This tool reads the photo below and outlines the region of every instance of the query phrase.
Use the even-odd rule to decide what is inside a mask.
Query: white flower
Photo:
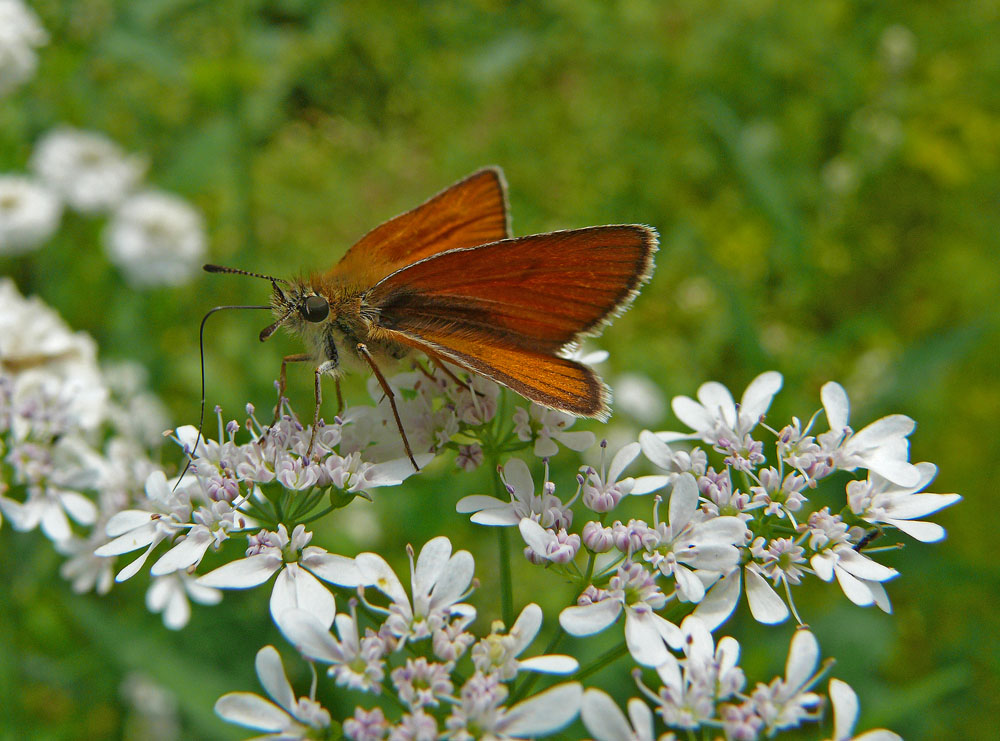
[[[908,487],[915,486],[920,479],[920,473],[915,466],[908,461],[909,453],[908,436],[915,427],[915,422],[909,417],[899,414],[886,416],[868,425],[856,433],[848,425],[850,407],[846,391],[837,383],[829,382],[821,388],[821,397],[831,430],[816,438],[824,453],[831,457],[834,467],[851,472],[859,467],[868,469],[896,484]]]
[[[290,538],[283,524],[279,524],[276,532],[263,531],[254,538],[245,558],[224,565],[198,579],[198,584],[223,589],[243,589],[259,586],[278,573],[270,600],[270,611],[276,624],[285,610],[299,608],[311,612],[325,626],[329,627],[333,622],[335,614],[334,595],[321,584],[320,580],[341,586],[356,587],[365,583],[353,559],[329,553],[320,547],[307,545],[312,537],[301,524],[296,526]]]
[[[593,445],[596,439],[594,433],[587,431],[567,431],[576,418],[569,414],[532,403],[529,412],[522,407],[517,409],[514,415],[515,431],[520,440],[526,442],[535,437],[534,454],[538,457],[552,457],[558,453],[557,441],[567,448],[580,452]]]
[[[48,42],[48,36],[34,12],[20,0],[0,0],[0,95],[5,95],[32,77],[37,66],[36,48]]]
[[[339,638],[335,638],[312,612],[295,608],[286,610],[279,615],[276,621],[280,630],[306,659],[331,665],[328,673],[336,678],[336,685],[371,692],[379,692],[381,682],[384,677],[384,657],[387,652],[385,644],[377,635],[371,634],[361,638],[355,611],[356,600],[351,600],[351,615],[343,613],[336,615],[334,622]]]
[[[80,212],[91,213],[107,211],[121,202],[141,181],[146,165],[142,158],[127,155],[112,141],[100,134],[62,127],[49,132],[37,145],[31,161],[32,168],[42,180],[60,194],[69,206]]]
[[[678,597],[684,602],[700,602],[705,595],[705,586],[697,572],[727,572],[735,566],[739,559],[738,545],[743,545],[746,529],[744,522],[735,516],[710,517],[706,519],[698,515],[698,485],[691,473],[684,473],[675,477],[669,503],[668,522],[656,521],[653,528],[654,537],[646,541],[643,558],[665,576],[674,576]]]
[[[731,394],[726,387],[717,382],[708,382],[699,387],[697,394],[698,402],[686,396],[673,397],[672,406],[675,415],[692,429],[693,433],[656,433],[665,443],[680,439],[697,438],[713,446],[723,439],[737,445],[759,423],[769,407],[774,396],[782,387],[782,376],[774,371],[768,371],[755,378],[744,392],[740,404],[736,405]]]
[[[537,604],[531,603],[524,608],[508,633],[503,633],[503,623],[495,623],[490,635],[482,639],[472,647],[471,656],[475,668],[484,674],[496,674],[503,682],[512,679],[521,671],[532,671],[554,674],[568,674],[577,670],[578,662],[571,657],[563,655],[544,655],[521,660],[517,658],[533,642],[541,627],[543,614],[541,609]]]
[[[810,558],[810,564],[818,577],[829,583],[835,576],[844,593],[851,601],[860,606],[875,604],[885,612],[892,612],[888,597],[881,583],[899,575],[896,570],[878,563],[853,548],[848,537],[847,527],[838,515],[833,515],[825,508],[810,515],[808,523],[810,536],[809,543],[817,552]]]
[[[507,526],[518,525],[523,518],[535,519],[544,527],[569,527],[572,521],[572,512],[554,495],[552,486],[543,486],[543,494],[536,497],[534,482],[527,464],[520,459],[512,458],[503,465],[501,477],[510,497],[509,502],[485,495],[471,495],[460,499],[455,508],[460,513],[474,513],[470,520],[477,524],[491,526]]]
[[[154,578],[146,595],[146,607],[153,613],[162,612],[163,622],[166,627],[172,630],[179,630],[188,624],[191,612],[188,598],[200,604],[213,605],[221,602],[222,594],[219,590],[199,585],[194,577],[182,572],[175,572],[168,575]]]
[[[628,720],[610,696],[601,690],[589,687],[584,693],[581,708],[581,718],[588,731],[596,741],[654,741],[655,737],[653,714],[647,705],[639,698],[631,698],[627,705],[629,716]]]
[[[961,500],[961,496],[957,494],[920,493],[936,476],[937,468],[934,464],[923,462],[915,465],[921,476],[914,485],[905,487],[895,484],[872,471],[867,481],[852,481],[847,484],[848,504],[854,513],[873,525],[883,524],[892,526],[922,542],[937,542],[945,537],[945,529],[935,523],[916,521],[915,518],[927,516]]]
[[[31,178],[15,175],[0,175],[0,254],[16,254],[38,248],[51,237],[59,226],[62,210],[61,202],[51,191]],[[4,6],[0,5],[0,15]]]
[[[453,615],[466,616],[475,614],[474,607],[458,601],[467,595],[474,572],[474,561],[470,552],[462,550],[452,554],[452,546],[448,537],[440,536],[426,542],[415,562],[410,548],[412,604],[399,579],[385,560],[376,553],[361,553],[354,559],[364,584],[370,584],[390,598],[389,616],[385,623],[396,637],[418,640],[427,637],[444,628]]]
[[[73,332],[56,312],[36,297],[23,298],[10,278],[0,278],[0,371],[13,377],[13,406],[49,411],[65,423],[61,428],[50,432],[65,434],[68,428],[93,431],[105,417],[108,392],[102,381],[96,358],[96,345],[91,337],[83,332]],[[13,423],[15,437],[22,440],[32,434],[38,416],[16,414]]]
[[[172,489],[162,471],[155,471],[148,476],[145,485],[146,496],[151,506],[148,510],[134,509],[119,511],[109,519],[105,529],[106,535],[113,539],[94,550],[96,555],[102,557],[116,556],[145,547],[145,551],[136,559],[117,574],[116,581],[123,582],[138,573],[153,550],[162,542],[182,532],[190,518],[191,507],[186,488]]]
[[[577,682],[558,685],[505,709],[502,704],[508,696],[508,689],[493,675],[484,675],[477,672],[462,686],[459,703],[455,705],[445,722],[450,732],[446,737],[468,741],[479,739],[483,741],[506,741],[510,739],[533,739],[556,732],[572,721],[579,714],[584,688]]]
[[[777,624],[787,619],[789,611],[787,606],[753,562],[734,568],[713,584],[695,610],[693,614],[703,621],[711,630],[715,630],[725,622],[736,608],[743,586],[742,582],[744,571],[746,575],[745,590],[750,611],[755,620],[764,624]]]
[[[808,689],[818,678],[816,671],[819,659],[819,646],[812,633],[804,629],[798,629],[791,642],[784,678],[776,678],[768,685],[759,683],[751,695],[757,711],[765,723],[769,734],[773,735],[774,731],[797,726],[804,720],[815,720],[818,716],[821,697]]]
[[[582,501],[585,506],[600,514],[614,509],[623,498],[633,491],[637,480],[630,477],[619,480],[624,470],[639,454],[641,447],[638,442],[632,442],[620,448],[611,460],[610,468],[606,466],[606,455],[607,441],[601,441],[601,463],[599,471],[590,466],[583,466],[580,470],[584,477],[582,485]],[[639,493],[646,493],[647,489],[643,488]],[[659,477],[657,477],[654,485],[659,483]]]
[[[895,733],[884,729],[874,729],[854,736],[853,731],[859,711],[859,705],[857,695],[848,684],[832,677],[829,684],[829,695],[832,703],[834,732],[831,741],[902,741],[902,737]]]
[[[315,685],[309,697],[295,698],[294,692],[285,674],[280,656],[274,646],[266,646],[257,653],[256,668],[259,679],[266,692],[277,704],[272,703],[256,694],[243,692],[230,693],[220,697],[215,706],[215,712],[226,721],[269,733],[257,738],[290,741],[326,736],[331,722],[330,714],[314,700]]]
[[[616,621],[621,612],[625,612],[625,632],[626,644],[634,660],[645,666],[657,666],[668,660],[669,652],[665,645],[680,648],[682,637],[679,628],[654,612],[666,605],[666,598],[656,584],[654,577],[638,563],[624,562],[610,581],[607,590],[599,590],[591,585],[578,599],[578,605],[565,608],[560,614],[559,621],[564,630],[574,636],[585,636],[601,632]]]
[[[740,644],[731,637],[723,637],[716,646],[708,627],[696,616],[687,616],[682,623],[684,659],[680,661],[671,654],[655,669],[664,687],[652,698],[658,702],[658,712],[668,726],[693,730],[714,717],[717,702],[727,700],[743,689],[746,677],[738,666]]]
[[[115,211],[105,233],[105,240],[110,260],[125,272],[127,278],[137,285],[175,285],[188,281],[196,271],[205,251],[205,237],[200,214],[184,201],[172,195],[154,191],[148,191],[130,197]]]

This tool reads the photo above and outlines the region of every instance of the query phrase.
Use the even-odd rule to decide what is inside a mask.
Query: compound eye
[[[310,322],[319,322],[324,320],[329,314],[329,306],[328,302],[324,297],[317,295],[307,297],[301,308],[300,312],[305,319]]]

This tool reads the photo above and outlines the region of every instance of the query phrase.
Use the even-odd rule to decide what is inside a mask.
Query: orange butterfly
[[[320,379],[324,374],[339,376],[342,352],[359,358],[372,368],[391,406],[409,459],[417,467],[396,409],[393,392],[378,367],[376,358],[400,359],[416,348],[438,364],[449,363],[487,377],[538,404],[579,416],[607,419],[610,391],[592,368],[564,356],[582,337],[599,333],[603,325],[627,308],[652,271],[658,236],[652,228],[640,225],[600,226],[512,238],[509,229],[505,181],[499,168],[484,168],[448,188],[423,204],[380,225],[358,241],[330,271],[291,281],[232,268],[206,264],[205,271],[251,275],[272,281],[272,307],[277,320],[259,334],[262,342],[282,326],[302,336],[311,352],[287,356],[282,362],[279,386],[283,392],[287,362],[315,362],[315,422],[319,419]]]

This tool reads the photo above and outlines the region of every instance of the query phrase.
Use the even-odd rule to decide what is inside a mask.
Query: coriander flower
[[[37,56],[34,49],[47,43],[48,36],[34,12],[20,0],[0,0],[0,97],[12,91],[32,77],[37,67]]]
[[[152,613],[162,612],[164,625],[171,630],[179,630],[187,625],[191,612],[188,598],[200,604],[213,605],[221,601],[222,593],[215,589],[198,584],[195,578],[184,572],[174,572],[168,575],[155,577],[152,581],[146,595],[146,605]]]
[[[525,517],[538,521],[542,527],[568,528],[572,522],[572,511],[554,493],[554,485],[547,481],[548,469],[546,465],[546,482],[543,486],[543,494],[536,497],[534,482],[527,464],[519,458],[510,458],[499,473],[510,498],[509,502],[485,495],[472,495],[461,498],[455,508],[460,513],[473,513],[470,520],[477,524],[491,526],[507,526],[518,525]]]
[[[851,472],[860,467],[868,469],[898,485],[909,487],[915,486],[922,477],[916,467],[908,461],[909,451],[908,435],[915,429],[915,422],[910,417],[900,414],[890,415],[879,419],[855,433],[848,425],[850,407],[846,391],[838,383],[830,382],[821,387],[821,396],[831,431],[818,436],[817,440],[825,454],[831,458],[835,468]]]
[[[540,458],[555,456],[558,452],[557,442],[570,449],[579,452],[591,447],[595,441],[595,434],[589,431],[569,431],[576,418],[569,414],[532,403],[528,413],[522,406],[516,410],[514,416],[515,432],[520,441],[527,442],[534,438],[535,442],[533,449],[534,455]]]
[[[667,523],[660,521],[657,516],[649,537],[645,538],[643,558],[662,574],[674,578],[679,599],[685,602],[700,602],[705,594],[705,587],[698,572],[728,572],[740,560],[737,546],[743,544],[747,526],[736,516],[706,517],[698,515],[698,486],[692,474],[684,473],[675,478],[670,498]]]
[[[246,589],[262,584],[277,574],[270,601],[271,617],[278,623],[282,613],[290,609],[299,608],[312,612],[324,626],[331,626],[335,615],[334,595],[322,585],[320,580],[341,586],[354,587],[366,583],[353,559],[329,553],[320,547],[308,545],[312,537],[302,524],[296,526],[290,537],[284,525],[279,523],[277,531],[262,531],[252,538],[245,558],[224,565],[199,578],[197,584],[223,589]]]
[[[880,583],[898,576],[898,571],[880,564],[854,549],[849,537],[847,526],[838,515],[833,515],[826,508],[810,515],[808,523],[809,544],[816,552],[810,559],[810,565],[822,580],[829,582],[835,577],[848,599],[860,606],[876,605],[885,612],[891,612],[888,596]]]
[[[147,191],[130,197],[117,208],[108,226],[105,238],[109,257],[125,274],[128,279],[137,286],[176,285],[186,282],[195,274],[205,252],[205,237],[201,217],[189,204],[174,195],[153,191]]]
[[[31,161],[32,168],[41,179],[58,193],[71,208],[84,213],[95,213],[109,210],[119,204],[140,182],[147,165],[142,158],[126,154],[113,142],[101,134],[63,127],[50,132],[37,143]]]
[[[829,683],[829,694],[832,706],[834,731],[833,736],[829,741],[902,741],[902,737],[895,733],[884,729],[874,729],[854,736],[853,731],[859,711],[859,705],[857,696],[853,689],[846,683],[833,677]]]
[[[668,660],[669,652],[665,645],[677,648],[682,644],[679,628],[654,612],[666,605],[667,599],[656,584],[654,577],[639,564],[628,561],[619,566],[616,574],[610,579],[607,590],[589,586],[578,599],[578,604],[563,609],[559,617],[560,624],[565,631],[575,636],[591,635],[602,631],[614,623],[624,610],[625,616],[625,634],[626,644],[634,660],[645,666],[657,666]]]
[[[398,638],[416,640],[432,636],[447,626],[453,616],[461,617],[475,614],[475,609],[470,605],[458,602],[468,594],[474,573],[474,561],[470,552],[462,550],[452,554],[452,546],[448,537],[440,536],[427,542],[414,562],[412,548],[408,548],[410,559],[412,603],[402,584],[385,559],[374,553],[360,553],[355,560],[363,583],[373,586],[392,600],[388,610],[370,607],[388,615],[385,622],[392,634]]]
[[[516,677],[519,671],[532,671],[551,674],[570,674],[578,669],[578,663],[573,657],[562,655],[543,655],[521,660],[517,659],[536,638],[541,627],[543,615],[541,608],[537,604],[531,603],[524,608],[507,634],[503,632],[504,625],[498,621],[493,624],[490,635],[482,639],[471,648],[471,656],[473,664],[478,671],[484,674],[495,674],[503,681],[508,681]]]
[[[173,490],[162,471],[155,471],[148,476],[144,489],[151,509],[131,509],[118,512],[109,519],[104,531],[112,540],[94,550],[95,556],[110,557],[145,548],[142,554],[117,574],[116,581],[123,582],[138,573],[153,550],[162,542],[184,531],[190,519],[191,506],[187,486]]]
[[[922,542],[937,542],[945,537],[944,528],[934,523],[919,521],[915,519],[934,513],[961,500],[961,496],[957,494],[938,494],[921,492],[936,476],[937,468],[933,463],[922,462],[915,465],[921,477],[911,486],[899,486],[871,470],[867,481],[854,480],[847,483],[847,499],[852,512],[873,525],[890,525]]]
[[[259,680],[267,693],[277,705],[253,693],[241,692],[229,693],[219,698],[215,705],[215,712],[226,721],[268,733],[256,738],[290,741],[327,736],[332,721],[329,712],[315,701],[315,683],[309,696],[296,699],[292,688],[286,676],[280,656],[275,648],[269,644],[258,651],[255,664]]]
[[[384,675],[385,657],[389,649],[385,641],[368,628],[364,637],[360,637],[356,611],[356,599],[351,599],[350,614],[341,613],[335,616],[334,623],[339,639],[335,637],[313,612],[295,608],[287,609],[277,616],[277,624],[282,633],[306,659],[330,665],[328,675],[335,677],[336,685],[367,692],[379,693]]]
[[[731,637],[723,637],[716,645],[708,628],[699,618],[689,615],[682,623],[684,659],[679,660],[669,653],[667,660],[655,668],[663,686],[655,695],[643,686],[639,685],[657,705],[657,711],[668,726],[693,731],[716,716],[716,704],[738,695],[745,685],[745,676],[738,664],[740,649],[739,643]]]
[[[799,726],[803,720],[817,720],[821,711],[821,696],[809,690],[820,676],[816,671],[819,660],[819,646],[813,634],[805,629],[798,629],[791,642],[784,678],[775,678],[768,686],[760,682],[751,694],[756,711],[764,721],[768,734],[773,735],[775,731]]]
[[[578,683],[563,683],[533,696],[509,708],[502,706],[508,695],[508,689],[493,675],[484,675],[477,672],[463,686],[460,693],[460,702],[454,706],[445,722],[449,731],[447,737],[456,741],[506,741],[510,739],[532,739],[554,733],[570,723],[579,713],[583,696],[583,687]]]
[[[739,405],[735,403],[731,394],[726,387],[717,382],[708,382],[700,386],[697,393],[698,401],[685,396],[673,397],[672,408],[676,416],[694,431],[690,433],[657,433],[658,437],[665,442],[681,439],[699,438],[712,446],[727,441],[734,443],[741,441],[761,420],[768,409],[774,396],[782,387],[782,376],[774,371],[768,371],[756,377],[744,392]]]
[[[0,254],[17,254],[38,248],[54,234],[59,225],[62,212],[62,205],[56,196],[47,188],[30,178],[16,175],[0,175]]]
[[[752,561],[729,570],[709,588],[704,598],[698,605],[693,614],[703,621],[713,631],[726,622],[736,608],[740,595],[744,590],[744,574],[745,576],[745,591],[749,608],[754,619],[763,624],[775,624],[783,622],[789,615],[788,607],[768,582],[759,566]]]
[[[630,494],[645,494],[662,487],[667,483],[666,476],[644,476],[637,479],[630,477],[619,479],[625,469],[635,460],[641,449],[640,443],[634,442],[625,445],[616,452],[612,458],[609,468],[606,464],[606,456],[607,440],[602,440],[601,445],[601,462],[599,471],[590,466],[584,466],[580,469],[582,481],[582,501],[585,506],[598,513],[605,513],[615,508],[622,498]]]
[[[637,698],[632,698],[627,702],[628,719],[609,695],[600,689],[588,688],[584,693],[581,708],[581,718],[586,728],[596,741],[655,741],[654,720],[653,714],[646,703]]]

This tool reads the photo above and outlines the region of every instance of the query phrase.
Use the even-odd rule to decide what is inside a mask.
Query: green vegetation
[[[680,2],[402,3],[397,0],[346,1],[48,0],[31,3],[51,36],[34,79],[0,100],[0,172],[25,172],[35,141],[60,123],[100,132],[150,161],[146,182],[184,197],[204,214],[210,261],[285,276],[328,268],[365,231],[485,164],[499,164],[507,175],[515,235],[607,223],[648,223],[662,234],[656,273],[636,303],[597,343],[612,354],[601,373],[612,383],[623,372],[642,374],[671,398],[714,378],[738,392],[763,369],[781,370],[786,383],[771,412],[781,420],[793,409],[819,409],[819,387],[838,379],[852,396],[852,422],[900,411],[918,420],[910,458],[941,467],[931,491],[962,493],[965,502],[933,518],[949,530],[946,542],[903,550],[883,560],[903,572],[889,587],[894,615],[855,607],[829,589],[803,607],[821,644],[862,699],[861,728],[883,725],[910,739],[985,738],[1000,712],[1000,578],[990,462],[1000,460],[1000,324],[995,306],[1000,292],[1000,18],[995,2]],[[257,689],[252,654],[268,640],[286,650],[266,614],[266,592],[228,593],[221,607],[199,607],[186,630],[173,634],[143,608],[144,575],[102,598],[74,596],[54,575],[60,559],[40,537],[3,528],[0,538],[0,738],[96,738],[125,736],[134,722],[119,690],[124,676],[138,671],[176,693],[186,738],[239,737],[211,714],[211,702],[225,691]],[[103,360],[138,360],[177,425],[197,422],[199,386],[198,324],[205,311],[220,304],[266,302],[268,285],[235,277],[201,274],[185,286],[138,289],[124,280],[102,249],[103,220],[66,212],[56,238],[36,252],[0,259],[0,271],[56,308],[71,325],[95,336]],[[488,470],[457,478],[447,464],[378,497],[366,520],[327,534],[331,551],[384,550],[401,557],[403,544],[447,533],[484,560],[492,555],[493,538],[476,543],[453,510],[460,496],[493,491]],[[260,345],[263,311],[217,316],[207,325],[207,402],[240,419],[247,401],[268,409],[281,356],[301,349],[284,334]],[[792,626],[769,629],[767,644],[744,644],[747,673],[784,656]],[[293,366],[289,392],[297,409],[311,409],[311,377]],[[619,414],[601,435],[634,434],[643,425]],[[345,385],[347,397],[364,395],[362,375]],[[677,429],[669,414],[650,427]]]

